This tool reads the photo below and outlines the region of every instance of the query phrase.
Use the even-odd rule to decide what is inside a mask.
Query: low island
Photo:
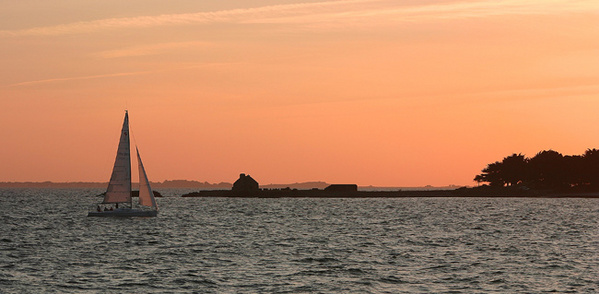
[[[521,154],[513,154],[495,162],[489,164],[482,170],[481,174],[475,176],[473,180],[479,184],[475,187],[461,187],[454,189],[447,189],[378,191],[367,189],[360,189],[354,184],[336,184],[330,185],[323,189],[298,189],[284,188],[270,189],[260,188],[258,182],[248,175],[242,174],[234,184],[231,190],[205,190],[181,195],[185,197],[255,197],[268,198],[291,197],[338,198],[382,198],[405,197],[525,197],[548,198],[599,198],[599,149],[587,149],[583,155],[565,155],[553,150],[545,150],[538,153],[533,158],[528,158]]]
[[[233,185],[232,190],[203,190],[182,195],[182,197],[229,197],[252,198],[390,198],[413,197],[524,197],[551,198],[599,198],[599,193],[593,192],[582,192],[526,189],[522,187],[496,187],[485,185],[474,187],[463,187],[455,189],[435,190],[403,190],[387,191],[359,190],[357,184],[332,184],[323,189],[314,188],[312,189],[296,189],[288,188],[266,189],[260,188],[258,182],[248,175],[242,173],[239,178]]]

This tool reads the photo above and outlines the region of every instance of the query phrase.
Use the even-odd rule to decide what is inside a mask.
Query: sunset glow
[[[249,174],[262,184],[313,181],[383,186],[474,185],[473,178],[485,165],[515,152],[530,156],[549,148],[565,154],[582,154],[586,149],[599,147],[599,1],[533,0],[514,1],[452,0],[393,1],[385,0],[348,0],[166,1],[152,0],[112,1],[22,1],[6,2],[0,14],[0,138],[0,181],[108,181],[125,109],[129,110],[132,136],[139,146],[150,181],[183,179],[213,182],[234,181],[241,172]]]

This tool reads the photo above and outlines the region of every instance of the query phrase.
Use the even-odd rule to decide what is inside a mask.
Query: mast
[[[129,207],[132,208],[133,208],[133,198],[131,194],[132,193],[131,169],[130,147],[130,142],[128,142],[127,145],[127,150],[129,154],[128,166],[129,172],[129,182],[128,180],[129,186]],[[125,113],[127,124],[127,129],[129,130],[128,114],[128,110],[125,110],[126,113]],[[128,130],[128,134],[130,133]]]

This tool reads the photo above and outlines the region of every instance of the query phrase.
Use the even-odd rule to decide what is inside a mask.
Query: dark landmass
[[[532,189],[520,186],[497,187],[483,185],[483,186],[467,188],[466,186],[452,191],[453,197],[510,197],[519,198],[517,197],[532,198],[599,198],[599,191],[583,190],[574,188],[570,189]]]
[[[182,195],[182,197],[239,197],[262,198],[389,198],[412,197],[524,197],[551,198],[599,198],[599,191],[595,192],[572,190],[533,190],[521,187],[495,187],[485,185],[471,188],[465,187],[453,189],[437,190],[433,189],[425,190],[368,190],[359,190],[357,185],[353,184],[332,184],[322,189],[317,188],[307,189],[294,189],[289,187],[280,189],[273,189],[259,188],[259,184],[251,176],[241,173],[239,178],[233,185],[232,190],[205,190]]]
[[[481,174],[475,176],[474,181],[487,184],[492,187],[505,187],[527,189],[538,191],[548,191],[579,192],[599,192],[599,149],[587,149],[583,155],[565,155],[553,150],[544,150],[529,158],[522,154],[513,154],[504,158],[500,161],[490,163],[482,170]]]
[[[328,191],[325,189],[313,189],[307,190],[286,188],[284,189],[262,189],[252,192],[228,190],[206,190],[194,192],[182,195],[182,197],[230,197],[253,198],[393,198],[416,197],[485,197],[508,198],[599,198],[599,192],[590,192],[539,190],[528,190],[504,188],[486,187],[480,187],[468,188],[464,187],[462,188],[447,190],[406,190],[384,191]]]
[[[387,187],[363,186],[351,191],[327,191],[326,187],[331,186],[324,182],[311,182],[288,184],[277,184],[261,185],[259,189],[252,191],[232,191],[233,184],[224,182],[216,184],[194,181],[176,180],[159,183],[155,182],[151,184],[153,188],[195,188],[199,191],[182,195],[182,197],[243,197],[266,198],[357,198],[390,198],[413,197],[500,197],[507,198],[511,197],[556,198],[599,198],[599,190],[580,189],[575,188],[565,189],[530,189],[525,187],[515,186],[496,187],[485,185],[477,187],[459,187],[455,186],[439,187],[428,186],[422,187]],[[106,188],[108,184],[100,182],[0,182],[0,188]],[[154,191],[156,197],[163,197],[159,192]],[[137,197],[137,191],[133,191],[132,196]]]
[[[424,191],[445,190],[455,190],[464,186],[451,185],[447,186],[433,186],[429,185],[420,187],[383,187],[368,185],[370,186],[359,186],[358,189],[360,191],[400,191],[398,190],[405,191]]]

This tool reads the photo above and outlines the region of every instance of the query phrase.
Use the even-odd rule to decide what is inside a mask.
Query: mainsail
[[[139,153],[137,146],[136,147],[137,156],[139,171],[139,201],[140,205],[153,207],[157,209],[157,205],[151,187]]]
[[[103,203],[118,203],[131,202],[131,172],[130,149],[129,127],[128,118],[128,112],[126,112],[122,129],[116,157],[111,177]]]

